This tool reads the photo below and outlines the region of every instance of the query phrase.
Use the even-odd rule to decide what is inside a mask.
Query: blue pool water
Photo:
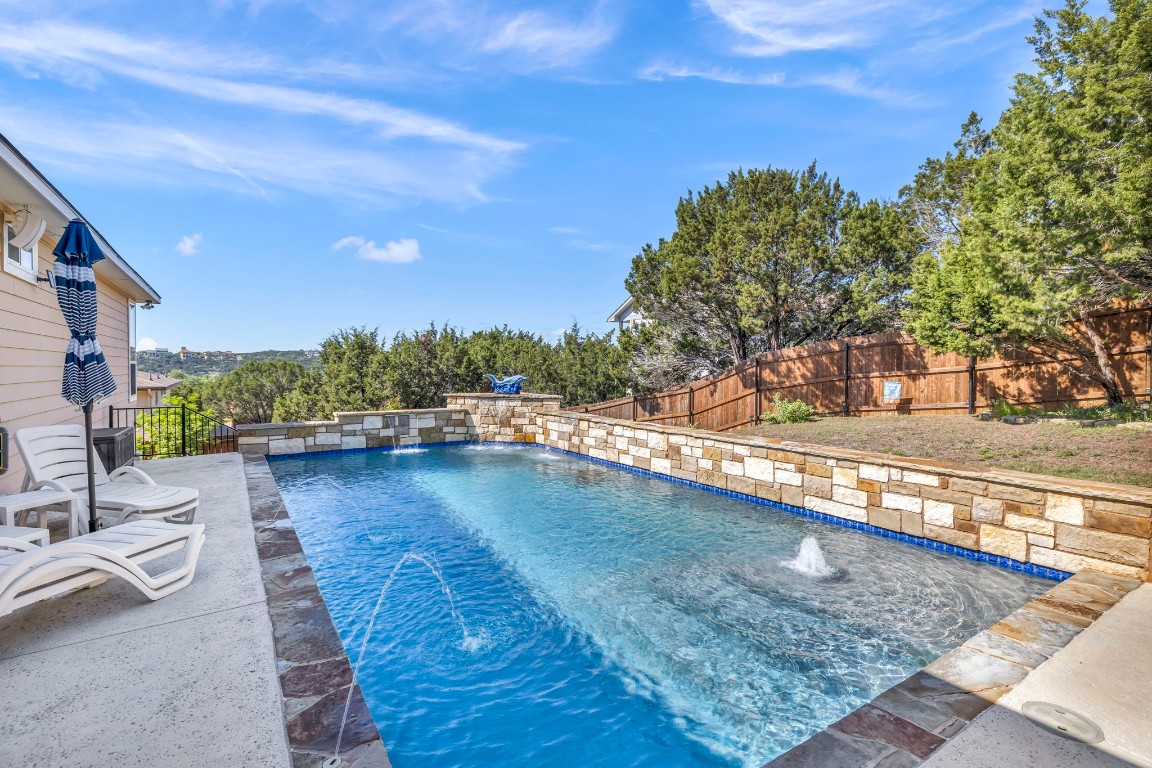
[[[383,584],[406,553],[421,555],[402,564],[385,597],[359,672],[361,686],[396,768],[440,766],[759,766],[847,713],[1047,589],[1048,581],[535,448],[476,445],[330,455],[275,461],[271,466],[350,658],[356,658]],[[783,566],[807,536],[816,536],[836,574],[817,580]]]

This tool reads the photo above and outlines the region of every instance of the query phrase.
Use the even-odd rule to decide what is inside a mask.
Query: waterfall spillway
[[[828,564],[816,538],[811,536],[803,538],[796,559],[781,562],[781,565],[804,575],[816,578],[824,578],[836,574],[836,569]]]

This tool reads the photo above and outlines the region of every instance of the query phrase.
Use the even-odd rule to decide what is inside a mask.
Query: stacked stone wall
[[[909,459],[758,438],[735,437],[683,428],[651,426],[563,411],[537,414],[534,440],[543,445],[882,528],[1069,573],[1088,567],[1120,576],[1148,579],[1152,520],[1152,490],[1047,477],[997,470],[984,470],[925,460]]]
[[[471,414],[463,409],[446,408],[391,411],[336,413],[333,421],[247,425],[237,426],[238,445],[241,454],[282,455],[384,447],[397,447],[477,439]]]
[[[561,396],[526,393],[515,395],[500,395],[488,393],[464,393],[447,395],[447,406],[468,411],[472,416],[478,439],[487,442],[534,442],[538,427],[536,421],[537,413],[559,411]]]
[[[237,428],[241,453],[272,455],[401,446],[469,440],[534,443],[815,512],[850,521],[1056,570],[1074,572],[1089,568],[1125,577],[1149,579],[1152,526],[1152,490],[981,468],[684,428],[657,426],[559,410],[560,397],[545,395],[452,394],[443,409],[335,414],[334,421],[241,426]]]

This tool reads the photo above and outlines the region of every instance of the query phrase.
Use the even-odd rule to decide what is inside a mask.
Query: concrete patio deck
[[[1152,768],[1152,584],[1145,584],[1129,594],[1028,677],[924,763],[921,768],[1001,768],[1005,766],[1056,768]],[[1096,723],[1104,733],[1105,741],[1094,745],[1083,744],[1045,730],[1020,713],[1024,703],[1031,701],[1050,702],[1066,707]]]
[[[197,487],[202,497],[196,520],[205,523],[207,536],[194,582],[179,592],[153,603],[122,581],[114,578],[100,586],[20,610],[0,621],[0,765],[57,768],[124,766],[159,768],[215,765],[284,768],[291,766],[269,616],[255,544],[242,463],[238,453],[148,462],[145,468],[158,483]]]

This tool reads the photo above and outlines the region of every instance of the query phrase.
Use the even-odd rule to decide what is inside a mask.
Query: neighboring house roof
[[[159,303],[160,296],[127,262],[64,196],[7,138],[0,134],[0,199],[27,205],[47,222],[49,230],[61,233],[69,221],[74,218],[82,219],[88,224],[106,258],[96,265],[98,275],[116,285],[133,301]]]
[[[142,390],[160,390],[167,391],[182,383],[183,380],[158,374],[146,373],[137,378],[137,389]]]
[[[628,320],[630,315],[633,313],[635,301],[633,297],[629,296],[607,319],[607,322],[622,322]]]

